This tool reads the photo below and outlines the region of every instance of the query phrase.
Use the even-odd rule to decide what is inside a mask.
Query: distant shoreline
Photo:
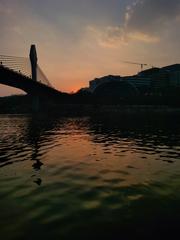
[[[62,116],[71,115],[78,115],[82,116],[87,115],[108,115],[113,114],[125,116],[123,115],[129,115],[138,116],[145,115],[149,116],[153,114],[160,115],[180,115],[180,107],[178,106],[159,104],[161,105],[139,104],[117,104],[83,103],[51,103],[45,102],[39,109],[36,113],[52,115],[64,115]],[[0,114],[29,114],[33,113],[32,106],[31,98],[21,95],[17,95],[19,96],[3,97],[0,98]]]

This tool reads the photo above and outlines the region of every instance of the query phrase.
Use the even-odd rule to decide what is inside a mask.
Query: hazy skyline
[[[154,66],[161,66],[179,62],[180,33],[179,29],[180,19],[180,0],[108,0],[46,0],[42,1],[28,0],[0,0],[0,27],[1,31],[0,44],[0,54],[23,56],[28,56],[31,43],[36,44],[38,53],[39,64],[49,79],[53,86],[62,91],[75,91],[82,87],[88,86],[88,82],[94,78],[110,74],[121,75],[126,75],[135,73],[140,70],[139,66],[122,63],[122,61],[129,61],[147,63]],[[0,96],[9,95],[20,91],[1,85],[0,90]]]

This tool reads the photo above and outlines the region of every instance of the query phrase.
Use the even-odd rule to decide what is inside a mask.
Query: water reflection
[[[142,118],[112,119],[110,116],[105,118],[95,118],[91,119],[90,124],[90,133],[94,142],[98,144],[103,144],[107,152],[112,150],[112,146],[118,149],[121,149],[121,154],[128,151],[138,153],[154,155],[158,154],[162,161],[167,161],[165,162],[172,163],[179,158],[180,154],[180,124],[178,119],[170,118]],[[146,158],[146,155],[141,157]],[[116,149],[113,151],[116,152]]]
[[[49,144],[54,144],[53,134],[49,135],[45,134],[55,128],[56,123],[56,119],[51,119],[51,118],[47,120],[40,116],[3,116],[1,119],[0,131],[1,135],[0,160],[0,166],[1,168],[11,164],[15,164],[19,162],[28,161],[33,161],[32,168],[37,171],[41,170],[43,164],[42,160],[48,149]],[[43,182],[38,172],[32,175],[32,176],[36,184],[40,185]]]
[[[139,152],[153,154],[159,154],[163,158],[169,158],[168,163],[179,158],[180,132],[179,123],[177,119],[157,119],[142,119],[138,118],[132,119],[128,118],[124,119],[119,119],[95,117],[83,118],[79,119],[75,118],[56,118],[44,116],[5,116],[1,118],[0,132],[1,136],[0,159],[0,167],[4,167],[4,166],[22,161],[29,160],[33,161],[32,167],[36,170],[40,170],[43,163],[43,159],[49,150],[62,144],[59,140],[63,135],[74,135],[80,132],[82,137],[86,135],[91,139],[88,140],[100,145],[104,149],[104,153],[112,153],[112,149],[115,155],[120,149],[122,154],[128,151],[137,153]],[[166,151],[165,155],[163,155],[165,149]]]
[[[105,136],[103,140],[106,142],[111,142],[115,137],[115,141],[119,139],[127,139],[135,141],[138,146],[147,145],[151,142],[151,145],[155,147],[158,145],[163,145],[172,146],[179,145],[179,137],[180,131],[179,127],[180,125],[178,119],[174,119],[170,118],[167,119],[158,117],[158,119],[154,118],[133,118],[117,119],[107,118],[99,118],[95,117],[97,118],[92,118],[90,123],[90,127],[94,136],[94,141],[98,141],[97,135],[98,136],[102,135]]]
[[[165,225],[159,226],[161,232],[165,231],[167,224],[171,230],[180,219],[178,213],[180,196],[177,190],[180,186],[180,165],[179,161],[180,151],[180,123],[178,119],[152,118],[115,118],[111,117],[57,118],[46,116],[11,116],[5,115],[0,117],[0,199],[2,210],[0,220],[0,238],[7,235],[11,240],[13,232],[13,239],[37,239],[34,233],[38,232],[43,239],[72,239],[72,237],[79,239],[87,239],[87,235],[94,239],[98,238],[112,237],[116,234],[126,237],[127,233],[134,231],[146,236],[150,225],[152,233],[156,233],[158,222],[163,221]],[[10,212],[4,209],[11,209]]]

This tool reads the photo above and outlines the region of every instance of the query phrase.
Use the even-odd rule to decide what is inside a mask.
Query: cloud
[[[137,0],[132,3],[132,4],[128,6],[125,15],[125,26],[129,31],[132,30],[137,30],[143,32],[153,33],[157,33],[162,30],[170,24],[178,19],[180,15],[180,1],[178,0]]]
[[[99,46],[107,48],[119,48],[117,47],[128,45],[130,42],[135,41],[146,43],[156,43],[160,41],[160,37],[152,35],[147,33],[141,32],[137,30],[129,31],[123,27],[113,26],[108,26],[103,28],[99,28],[95,26],[88,26],[86,30],[88,34],[87,35],[96,40],[99,45]]]
[[[155,43],[160,41],[160,39],[158,37],[149,35],[145,33],[136,31],[128,32],[125,31],[125,29],[117,26],[108,26],[103,28],[99,28],[94,26],[88,26],[87,29],[88,35],[90,35],[97,41],[100,46],[108,48],[116,48],[123,45],[127,45],[129,41],[140,41],[146,43]]]
[[[155,36],[141,32],[135,31],[128,33],[127,35],[130,40],[135,40],[140,41],[146,43],[156,43],[160,41],[160,38],[157,36]]]
[[[99,28],[95,26],[88,26],[86,30],[87,33],[86,38],[90,37],[96,40],[98,44],[102,47],[109,48],[115,48],[123,44],[123,45],[127,43],[125,34],[124,33],[124,29],[117,26],[108,26],[103,28]]]
[[[131,41],[137,41],[149,44],[149,43],[154,44],[160,42],[164,36],[163,35],[168,32],[171,32],[173,38],[172,26],[178,26],[180,21],[180,0],[136,0],[127,6],[124,15],[124,21],[118,26],[108,26],[101,29],[93,26],[87,28],[96,38],[100,46],[105,47],[117,47],[123,44],[127,44]],[[177,35],[174,30],[174,35]]]

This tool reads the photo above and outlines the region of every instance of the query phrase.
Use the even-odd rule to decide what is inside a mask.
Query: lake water
[[[139,238],[154,239],[158,236],[168,236],[173,237],[174,233],[179,233],[180,214],[180,121],[176,118],[157,117],[140,119],[131,117],[59,117],[55,118],[44,116],[8,115],[0,115],[0,122],[0,239],[108,239],[134,239]]]

